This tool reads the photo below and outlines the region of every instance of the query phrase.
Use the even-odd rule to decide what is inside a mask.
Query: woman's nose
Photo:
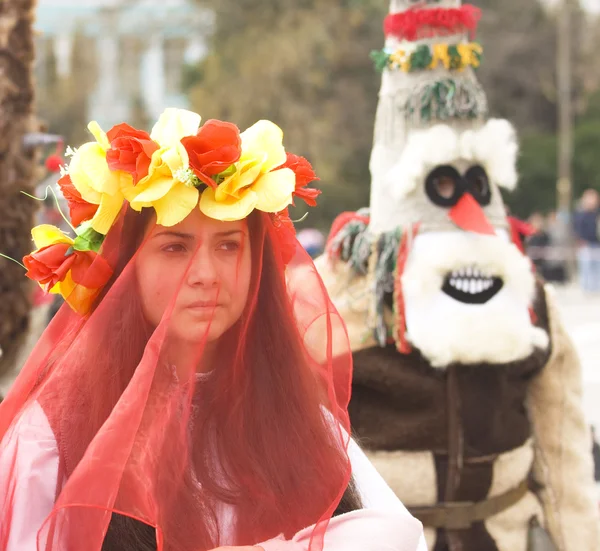
[[[188,284],[194,286],[198,285],[208,287],[216,287],[218,284],[218,272],[215,265],[214,259],[207,247],[201,246],[194,256],[191,263],[188,274]]]

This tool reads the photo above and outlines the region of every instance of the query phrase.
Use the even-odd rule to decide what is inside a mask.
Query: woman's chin
[[[200,346],[210,342],[216,341],[223,333],[223,323],[219,320],[210,318],[204,319],[195,317],[188,319],[174,327],[173,335],[180,341]]]

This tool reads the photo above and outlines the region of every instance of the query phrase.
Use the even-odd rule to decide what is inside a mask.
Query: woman
[[[48,327],[0,410],[0,549],[173,550],[206,550],[228,546],[280,549],[380,549],[415,550],[422,532],[349,437],[347,409],[352,364],[345,329],[307,255],[298,246],[286,208],[296,195],[314,203],[316,191],[305,187],[315,176],[307,161],[284,152],[281,130],[263,120],[240,135],[235,125],[210,120],[201,127],[198,114],[168,108],[149,135],[123,124],[104,134],[94,122],[89,127],[96,139],[75,151],[60,186],[69,203],[75,239],[48,225],[32,230],[38,250],[24,259],[27,275],[68,302]]]

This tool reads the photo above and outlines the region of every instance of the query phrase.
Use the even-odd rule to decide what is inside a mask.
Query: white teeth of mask
[[[460,268],[453,271],[449,274],[448,281],[449,285],[454,288],[465,293],[476,294],[486,291],[493,287],[493,279],[488,271],[474,266],[468,266],[470,267]]]

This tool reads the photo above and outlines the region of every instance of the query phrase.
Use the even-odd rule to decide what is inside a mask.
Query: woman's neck
[[[195,373],[207,373],[213,370],[216,347],[216,343],[210,342],[199,344],[193,344],[187,343],[174,343],[169,352],[169,359],[171,364],[175,366],[179,378],[184,379],[190,376],[190,371],[195,364]]]

